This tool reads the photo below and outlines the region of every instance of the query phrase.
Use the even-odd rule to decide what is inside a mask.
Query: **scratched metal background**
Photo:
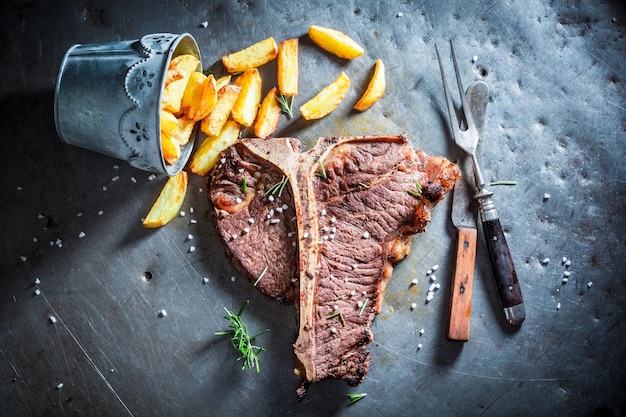
[[[625,245],[626,15],[619,1],[342,1],[310,2],[231,0],[205,1],[56,1],[3,1],[0,7],[0,154],[1,178],[0,231],[0,416],[34,415],[165,416],[295,415],[486,416],[537,415],[625,416],[626,402]],[[295,311],[261,296],[226,262],[209,215],[202,178],[193,176],[184,206],[186,214],[160,230],[146,230],[139,224],[165,181],[105,156],[62,144],[56,136],[53,119],[53,92],[60,59],[71,44],[133,39],[159,31],[190,32],[199,43],[206,68],[223,55],[264,38],[301,37],[300,104],[344,69],[352,79],[351,91],[339,109],[325,119],[311,123],[282,120],[279,134],[299,136],[308,143],[320,135],[409,133],[416,147],[455,159],[457,154],[449,139],[434,45],[454,39],[465,83],[483,78],[491,87],[483,156],[487,180],[517,180],[517,186],[495,187],[495,196],[524,291],[528,317],[519,331],[508,328],[501,317],[483,242],[479,244],[470,342],[463,344],[445,340],[445,332],[455,232],[449,220],[450,199],[438,206],[428,232],[415,238],[412,255],[396,267],[381,315],[375,320],[371,368],[361,387],[351,388],[339,380],[313,384],[304,402],[296,404],[291,344],[295,337]],[[252,301],[245,316],[252,329],[271,328],[262,338],[261,373],[242,372],[226,339],[212,335],[225,326],[222,308],[237,309],[246,298]],[[365,46],[366,55],[346,63],[317,50],[304,35],[312,23],[343,29]],[[388,89],[384,98],[362,115],[349,111],[365,86],[376,58],[387,63]],[[432,302],[425,304],[428,268],[441,265],[436,274],[442,286]],[[366,392],[368,398],[348,408],[345,393]],[[563,284],[562,256],[571,259],[569,283]],[[274,66],[264,68],[266,90],[272,83]],[[38,277],[41,296],[33,295]],[[421,284],[408,289],[415,276]]]

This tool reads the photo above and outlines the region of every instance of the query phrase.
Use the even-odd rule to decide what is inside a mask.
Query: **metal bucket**
[[[138,40],[86,45],[75,45],[67,51],[61,64],[55,91],[55,122],[58,134],[63,142],[124,160],[133,166],[144,170],[175,175],[184,167],[192,151],[196,134],[196,126],[188,143],[181,148],[181,155],[175,164],[169,165],[164,160],[161,146],[160,111],[166,71],[172,58],[184,54],[191,54],[201,59],[198,47],[193,37],[187,33],[183,34],[157,33],[147,35]]]

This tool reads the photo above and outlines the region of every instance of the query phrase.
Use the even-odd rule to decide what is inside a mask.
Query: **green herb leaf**
[[[352,393],[350,394],[346,394],[347,397],[349,397],[350,401],[348,405],[351,405],[367,396],[367,393]]]
[[[292,96],[288,98],[283,95],[279,95],[275,97],[277,98],[276,99],[279,103],[281,107],[281,112],[287,115],[289,119],[293,119],[293,105],[294,97]]]
[[[269,329],[250,337],[247,327],[242,321],[241,316],[249,304],[249,300],[246,300],[236,315],[225,308],[227,315],[223,317],[230,322],[230,330],[215,332],[214,335],[231,335],[231,343],[241,354],[237,361],[243,360],[242,371],[247,367],[250,369],[256,368],[257,373],[260,372],[258,353],[266,350],[261,346],[256,346],[252,344],[253,340],[257,337],[269,331]]]
[[[265,266],[265,267],[260,274],[254,284],[255,288],[256,287],[258,283],[259,283],[266,273],[268,269],[268,266]]]
[[[282,179],[263,194],[266,196],[270,194],[272,195],[276,195],[281,196],[284,189],[289,180],[288,179],[287,177],[283,175]]]
[[[490,183],[491,186],[504,185],[508,185],[512,186],[513,185],[517,185],[517,182],[515,181],[503,180],[498,180],[500,181],[495,181]]]
[[[361,316],[369,301],[369,298],[366,298],[361,307],[358,315]]]
[[[368,184],[361,182],[360,181],[359,185],[365,188],[369,188],[370,186]]]
[[[320,171],[321,172],[314,174],[324,179],[325,181],[327,178],[327,174],[324,166],[321,160],[319,161]]]
[[[421,197],[422,193],[422,185],[417,182],[415,182],[416,190],[411,189],[407,190],[408,193],[414,197],[419,198]]]
[[[343,325],[345,326],[346,324],[344,317],[342,313],[343,312],[337,312],[327,317],[327,319],[331,319],[338,316],[340,319]]]
[[[247,189],[247,181],[246,177],[243,177],[242,182],[242,192],[245,193],[246,193]]]

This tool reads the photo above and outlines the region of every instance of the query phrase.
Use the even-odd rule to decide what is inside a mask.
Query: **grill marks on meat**
[[[243,140],[223,153],[225,163],[217,165],[211,185],[210,197],[214,205],[220,234],[231,260],[254,282],[266,265],[268,270],[257,286],[264,293],[280,301],[293,301],[298,311],[299,333],[294,346],[298,373],[304,379],[297,393],[302,399],[309,384],[327,378],[345,379],[352,385],[360,384],[368,370],[370,356],[366,346],[373,338],[370,328],[375,315],[381,310],[385,286],[392,273],[392,264],[410,253],[410,234],[424,231],[430,219],[430,211],[452,187],[460,175],[457,167],[442,157],[430,157],[420,151],[414,152],[406,136],[388,137],[367,137],[321,138],[313,149],[301,154],[294,139]],[[284,175],[291,181],[279,200],[289,208],[280,214],[280,222],[272,222],[266,216],[277,203],[263,194]],[[407,191],[416,190],[416,182],[422,186],[422,197],[416,198]],[[239,233],[250,217],[254,219],[249,233]],[[242,175],[247,177],[248,191],[241,190]],[[320,162],[324,166],[325,178],[321,175]]]

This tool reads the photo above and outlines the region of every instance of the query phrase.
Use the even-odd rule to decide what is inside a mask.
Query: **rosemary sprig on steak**
[[[247,367],[250,369],[256,368],[257,373],[260,372],[258,353],[266,350],[261,346],[256,346],[252,344],[253,340],[257,337],[269,331],[269,329],[250,337],[247,327],[242,321],[241,316],[249,304],[249,300],[246,300],[236,315],[234,313],[225,308],[228,315],[223,317],[230,322],[230,330],[215,332],[215,335],[231,335],[231,343],[241,354],[237,361],[243,360],[242,371]]]

